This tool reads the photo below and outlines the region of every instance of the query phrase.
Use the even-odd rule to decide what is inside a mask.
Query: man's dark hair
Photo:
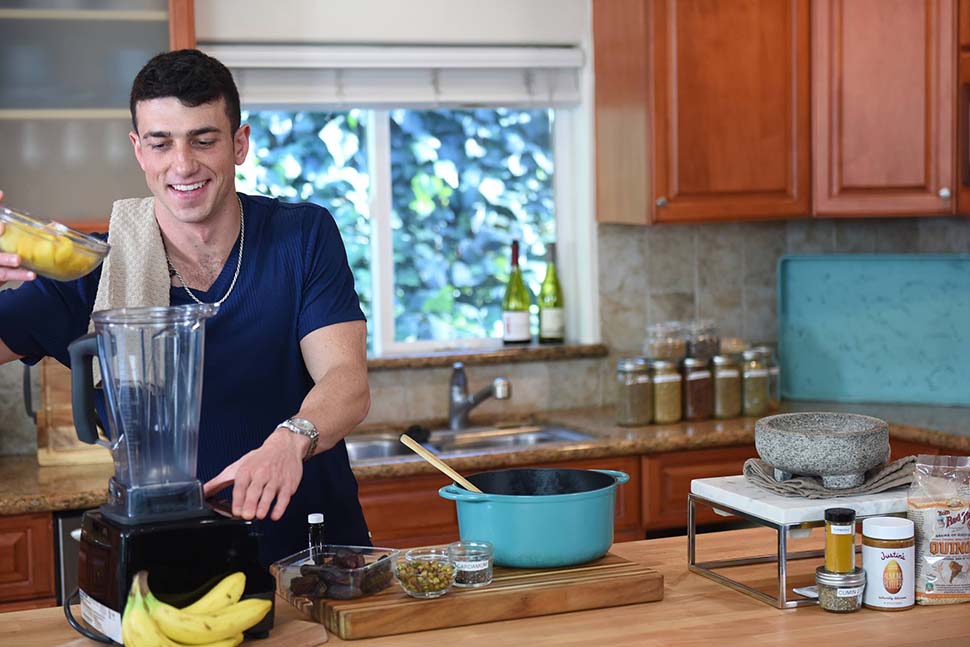
[[[185,106],[194,107],[223,98],[227,115],[234,133],[238,130],[241,120],[239,94],[230,72],[220,61],[195,49],[184,49],[163,53],[155,56],[139,71],[133,83],[130,98],[130,109],[133,127],[137,133],[136,104],[141,101],[170,97],[176,98]]]

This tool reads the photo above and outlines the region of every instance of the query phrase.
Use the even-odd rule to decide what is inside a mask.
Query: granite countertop
[[[612,406],[548,412],[536,415],[528,422],[556,424],[588,433],[591,439],[529,447],[482,450],[445,456],[447,462],[459,471],[490,469],[528,464],[753,444],[755,417],[634,427],[618,427],[614,422]],[[111,465],[86,465],[55,467],[39,467],[34,456],[0,457],[0,515],[84,509],[98,506],[106,500],[108,479],[113,472]],[[970,454],[970,408],[905,405],[867,405],[799,402],[783,404],[781,411],[829,410],[854,412],[877,416],[889,421],[891,439],[929,444],[960,454]],[[355,465],[353,470],[360,480],[436,473],[434,468],[417,456],[408,455]]]

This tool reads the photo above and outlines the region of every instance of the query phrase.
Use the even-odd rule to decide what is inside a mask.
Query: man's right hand
[[[9,281],[28,281],[33,280],[37,277],[34,272],[28,270],[20,269],[21,258],[16,254],[9,254],[0,252],[0,286]],[[4,225],[0,221],[0,237],[2,237],[4,230]],[[2,200],[4,192],[0,191],[0,202]]]

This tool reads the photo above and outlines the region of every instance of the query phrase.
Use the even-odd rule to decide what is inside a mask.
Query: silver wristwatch
[[[277,427],[283,427],[294,433],[307,437],[311,441],[303,458],[304,462],[313,455],[319,438],[319,433],[313,423],[308,420],[301,418],[290,418],[280,423]]]

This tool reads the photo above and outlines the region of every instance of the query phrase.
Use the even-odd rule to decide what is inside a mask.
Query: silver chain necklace
[[[240,246],[235,271],[230,285],[225,295],[220,299],[211,305],[220,306],[230,295],[237,281],[240,271],[243,254],[245,229],[243,207],[241,201],[237,195],[237,201],[239,205],[240,225]],[[167,250],[165,249],[165,255],[168,266],[178,279],[186,293],[199,305],[210,305],[203,302],[191,291],[186,282],[178,270],[172,262]]]

